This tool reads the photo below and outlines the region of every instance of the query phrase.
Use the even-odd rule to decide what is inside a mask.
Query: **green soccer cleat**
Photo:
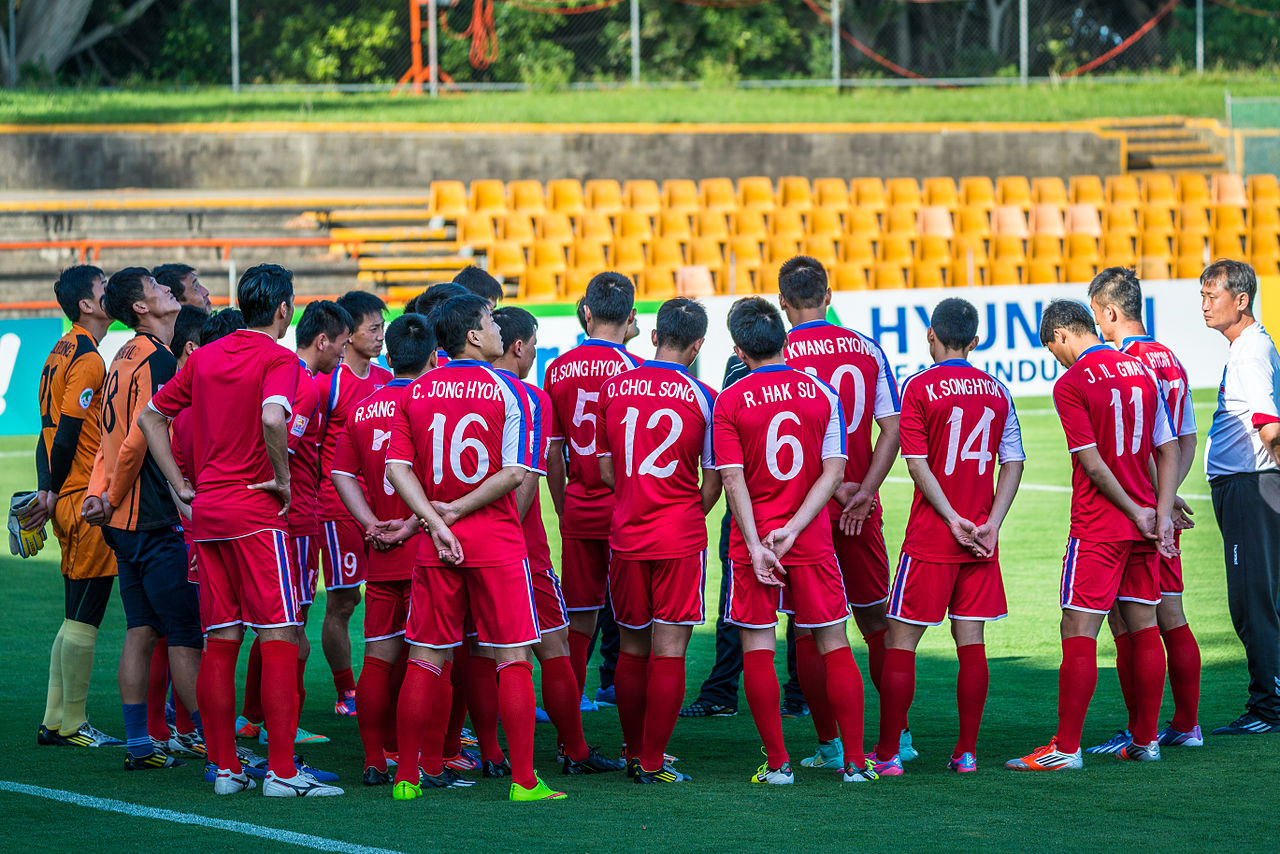
[[[815,754],[801,760],[802,767],[840,771],[844,769],[843,745],[841,739],[838,737],[828,742],[819,742]]]
[[[423,794],[420,785],[406,781],[399,781],[395,783],[392,792],[393,800],[404,801],[420,798]]]
[[[794,783],[794,774],[790,766],[789,762],[785,762],[777,769],[770,768],[767,762],[760,766],[750,780],[754,784],[789,785]]]
[[[535,774],[536,785],[530,789],[521,786],[513,781],[510,789],[509,800],[517,802],[530,802],[534,801],[567,799],[566,793],[555,791],[548,786]]]
[[[311,732],[299,726],[296,733],[295,744],[318,744],[327,743],[331,740],[325,736]]]

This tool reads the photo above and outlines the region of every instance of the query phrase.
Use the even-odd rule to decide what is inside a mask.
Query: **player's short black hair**
[[[782,265],[779,271],[779,293],[793,308],[804,309],[821,307],[828,287],[828,278],[825,269],[821,263],[812,257],[802,255],[791,258]]]
[[[667,347],[679,351],[684,351],[697,341],[705,337],[708,325],[708,318],[705,308],[694,300],[682,297],[668,300],[661,305],[657,313],[655,328],[657,333],[657,344],[658,348]]]
[[[88,265],[77,265],[68,268],[62,272],[54,285],[55,298],[67,318],[73,323],[79,322],[81,314],[79,302],[84,299],[92,299],[94,279],[106,276],[99,267]]]
[[[385,332],[386,358],[393,371],[398,374],[420,374],[426,367],[430,358],[437,348],[437,340],[433,329],[423,316],[414,313],[403,314],[391,322]]]
[[[405,313],[414,313],[424,316],[429,316],[433,308],[449,298],[470,293],[466,288],[461,285],[450,282],[433,284],[423,292],[410,300],[405,307]]]
[[[503,300],[505,294],[501,284],[489,273],[473,265],[469,265],[458,272],[451,281],[463,287],[468,291],[483,297],[495,305]]]
[[[576,316],[580,326],[585,334],[587,330],[587,326],[585,314],[585,297],[580,297],[576,304]]]
[[[458,358],[465,348],[468,332],[482,328],[483,316],[490,311],[487,300],[475,294],[467,293],[462,295],[451,297],[435,307],[428,318],[439,346],[451,358]]]
[[[582,302],[596,320],[609,324],[620,324],[626,322],[634,306],[635,289],[631,280],[621,273],[607,271],[595,275],[588,284]]]
[[[787,342],[787,335],[780,312],[773,304],[758,296],[739,299],[731,307],[728,318],[728,326],[733,342],[745,355],[754,360],[762,360],[776,356],[784,350]]]
[[[145,299],[144,279],[151,276],[150,270],[144,267],[127,267],[112,275],[105,286],[103,298],[103,306],[108,315],[132,329],[137,327],[139,318],[131,306]]]
[[[1053,340],[1053,334],[1058,329],[1065,329],[1080,335],[1096,335],[1096,323],[1088,308],[1078,301],[1069,299],[1056,299],[1047,305],[1042,314],[1039,335],[1042,345],[1046,345]]]
[[[529,341],[535,334],[538,327],[538,322],[535,316],[525,309],[515,306],[505,306],[492,311],[492,317],[500,330],[504,354],[508,351],[515,341]]]
[[[306,305],[299,320],[296,330],[297,347],[302,348],[311,346],[319,335],[324,334],[332,341],[345,332],[350,333],[354,331],[355,325],[353,318],[339,303],[328,300],[317,300]]]
[[[337,304],[347,311],[355,323],[355,328],[361,327],[369,316],[376,315],[380,320],[387,307],[381,298],[367,291],[351,290],[337,300]]]
[[[241,275],[237,287],[237,302],[247,328],[260,328],[270,325],[279,306],[283,303],[292,303],[294,298],[293,275],[290,270],[275,264],[260,264],[248,269]]]
[[[170,263],[157,266],[152,270],[152,274],[158,283],[170,290],[174,297],[180,302],[184,301],[185,287],[182,280],[188,275],[196,272],[195,268],[181,263]]]
[[[954,297],[945,299],[938,303],[931,315],[930,324],[937,339],[949,350],[960,350],[968,346],[977,335],[978,323],[978,313],[976,307],[966,300]]]
[[[1104,269],[1095,276],[1088,287],[1088,297],[1103,306],[1112,305],[1128,320],[1142,320],[1142,291],[1136,272],[1133,268],[1116,266]]]
[[[1256,272],[1249,264],[1231,259],[1218,259],[1204,269],[1200,277],[1201,285],[1215,283],[1234,294],[1244,293],[1248,295],[1247,310],[1252,311],[1258,288]]]
[[[208,319],[199,341],[200,346],[205,346],[235,331],[247,328],[242,312],[237,309],[228,308],[212,314]]]
[[[175,356],[181,356],[182,351],[187,343],[194,343],[199,347],[201,336],[211,317],[202,310],[191,305],[184,304],[177,315],[170,347]]]

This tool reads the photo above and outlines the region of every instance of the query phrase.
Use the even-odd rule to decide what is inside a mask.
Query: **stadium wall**
[[[969,124],[652,125],[526,125],[461,125],[231,123],[227,124],[91,126],[0,126],[0,190],[150,188],[198,189],[425,186],[432,180],[597,178],[650,179],[802,175],[810,177],[1059,176],[1124,172],[1124,139],[1090,124],[975,123]]]

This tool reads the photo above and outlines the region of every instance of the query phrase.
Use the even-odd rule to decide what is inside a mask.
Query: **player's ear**
[[[824,308],[830,306],[833,296],[831,288],[827,287],[824,298]]]
[[[696,358],[705,342],[705,338],[699,338],[691,345],[692,349],[692,354],[694,358]]]
[[[438,365],[438,352],[433,350],[430,355],[427,361],[427,370],[435,369]]]
[[[655,349],[658,345],[658,336],[656,328],[651,331],[651,341]]]
[[[926,335],[927,341],[930,346],[936,341],[936,335],[931,325],[927,330]]]

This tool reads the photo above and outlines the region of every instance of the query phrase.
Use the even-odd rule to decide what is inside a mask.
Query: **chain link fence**
[[[434,80],[443,89],[549,89],[645,85],[761,86],[962,84],[1067,77],[1094,72],[1116,75],[1269,67],[1280,63],[1280,0],[1127,0],[1123,3],[1010,0],[104,0],[7,0],[10,20],[1,19],[0,62],[8,80],[28,84],[313,86],[379,90]]]

